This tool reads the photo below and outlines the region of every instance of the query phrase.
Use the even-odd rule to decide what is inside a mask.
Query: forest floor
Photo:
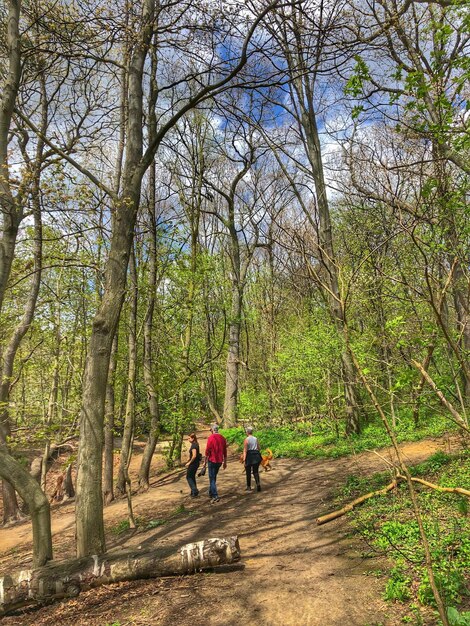
[[[201,495],[194,500],[189,497],[184,470],[153,477],[149,491],[133,496],[134,511],[140,522],[138,529],[117,532],[125,526],[127,508],[126,499],[118,499],[104,509],[109,550],[140,546],[147,549],[163,545],[179,545],[208,538],[239,535],[243,565],[232,571],[108,585],[83,593],[75,599],[25,611],[3,619],[4,626],[52,625],[71,626],[139,625],[190,626],[233,626],[241,624],[296,626],[396,626],[403,623],[403,607],[383,602],[382,595],[385,582],[377,573],[387,568],[385,561],[365,552],[365,546],[348,535],[350,529],[346,516],[319,527],[315,522],[316,517],[342,506],[334,497],[350,475],[368,475],[386,469],[386,462],[375,453],[369,452],[347,458],[320,460],[273,459],[273,471],[262,473],[262,492],[245,492],[244,470],[234,453],[230,456],[227,469],[218,474],[219,503],[211,504],[207,495],[208,477],[198,479]],[[29,521],[0,530],[0,572],[29,567],[31,559],[31,527]],[[55,558],[74,557],[74,502],[52,506],[52,521]],[[439,450],[454,448],[459,444],[449,439],[428,439],[420,442],[402,444],[403,453],[410,464],[420,462]],[[141,449],[138,445],[131,469],[134,477],[139,465]],[[423,624],[436,624],[430,612],[423,612]],[[199,433],[203,451],[208,431]],[[392,458],[389,449],[379,451],[383,458]]]

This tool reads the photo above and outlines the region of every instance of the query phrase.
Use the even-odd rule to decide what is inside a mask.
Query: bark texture
[[[25,570],[0,578],[0,617],[15,609],[36,603],[47,603],[65,597],[74,597],[84,590],[104,584],[128,580],[145,579],[165,576],[191,574],[202,569],[238,562],[240,558],[240,549],[237,536],[226,538],[213,538],[185,545],[173,552],[158,550],[144,552],[139,550],[94,556],[54,563],[32,570]]]
[[[130,261],[129,284],[130,295],[128,349],[128,375],[127,394],[125,418],[121,448],[120,463],[116,485],[116,491],[122,495],[127,491],[127,485],[129,480],[128,469],[131,458],[135,424],[135,396],[137,372],[137,319],[138,297],[137,274],[135,253],[132,249]]]
[[[144,324],[143,376],[146,390],[150,417],[150,426],[148,438],[144,451],[139,472],[139,487],[148,490],[151,464],[160,433],[160,415],[158,399],[158,388],[154,380],[154,355],[153,323],[156,301],[156,294],[158,285],[157,268],[157,228],[155,210],[156,205],[155,182],[155,162],[150,166],[149,177],[149,289],[148,304]]]
[[[239,384],[240,344],[242,305],[242,295],[237,285],[234,285],[232,289],[232,302],[230,315],[231,319],[229,327],[229,343],[226,367],[225,389],[224,410],[224,426],[228,428],[236,426],[237,420],[238,390]]]
[[[106,392],[105,411],[104,448],[103,481],[103,497],[105,504],[109,504],[114,498],[114,489],[113,485],[114,471],[114,426],[115,396],[114,387],[117,362],[118,334],[116,333],[113,340],[112,351],[110,359]]]
[[[16,489],[27,505],[32,519],[33,543],[33,565],[38,568],[52,558],[52,543],[50,513],[50,507],[46,496],[38,483],[21,464],[8,453],[6,446],[0,443],[0,477],[9,483],[14,484]]]

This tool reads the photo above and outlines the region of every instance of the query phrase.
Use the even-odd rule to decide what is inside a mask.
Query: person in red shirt
[[[222,435],[218,433],[219,428],[218,424],[212,424],[210,429],[211,433],[207,441],[206,445],[204,467],[208,464],[209,483],[209,496],[211,499],[211,503],[218,502],[220,499],[218,495],[216,482],[218,473],[221,466],[225,469],[227,464],[227,441]]]

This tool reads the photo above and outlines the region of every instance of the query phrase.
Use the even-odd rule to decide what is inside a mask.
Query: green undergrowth
[[[301,458],[336,458],[370,449],[385,447],[390,445],[390,439],[381,423],[371,423],[365,426],[359,435],[346,435],[342,433],[337,434],[331,427],[331,422],[323,421],[298,423],[293,426],[284,426],[273,428],[260,428],[255,431],[263,450],[270,447],[276,457]],[[426,420],[426,424],[419,428],[415,428],[411,420],[402,419],[397,425],[396,432],[398,441],[416,441],[431,436],[439,436],[450,430],[448,421],[443,419],[441,415],[436,414]],[[243,441],[246,436],[244,428],[230,428],[221,431],[230,444],[234,444],[241,450]]]
[[[370,499],[349,514],[355,533],[360,536],[367,546],[367,555],[385,555],[393,562],[385,584],[384,599],[388,601],[402,603],[403,623],[423,624],[420,607],[434,607],[434,600],[425,566],[418,524],[413,515],[411,501],[406,485],[402,484],[396,489],[386,495]],[[433,560],[436,582],[448,611],[451,626],[470,626],[470,504],[468,498],[457,494],[443,493],[415,483],[421,513]],[[448,455],[440,451],[424,462],[411,468],[411,474],[441,486],[470,488],[470,452],[466,450],[457,455]],[[345,502],[383,486],[392,480],[389,472],[366,478],[350,477],[341,494],[341,501]]]

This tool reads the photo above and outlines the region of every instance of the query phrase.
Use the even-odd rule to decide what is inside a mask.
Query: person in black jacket
[[[258,439],[253,434],[253,427],[247,427],[246,432],[247,436],[244,442],[243,458],[246,474],[246,491],[251,491],[251,473],[253,473],[257,491],[261,491],[259,472],[259,467],[262,460]]]
[[[199,445],[196,434],[195,433],[191,433],[188,438],[190,444],[189,455],[189,459],[185,466],[187,469],[186,478],[191,490],[191,497],[197,497],[199,493],[196,482],[196,473],[200,463],[201,457]]]

